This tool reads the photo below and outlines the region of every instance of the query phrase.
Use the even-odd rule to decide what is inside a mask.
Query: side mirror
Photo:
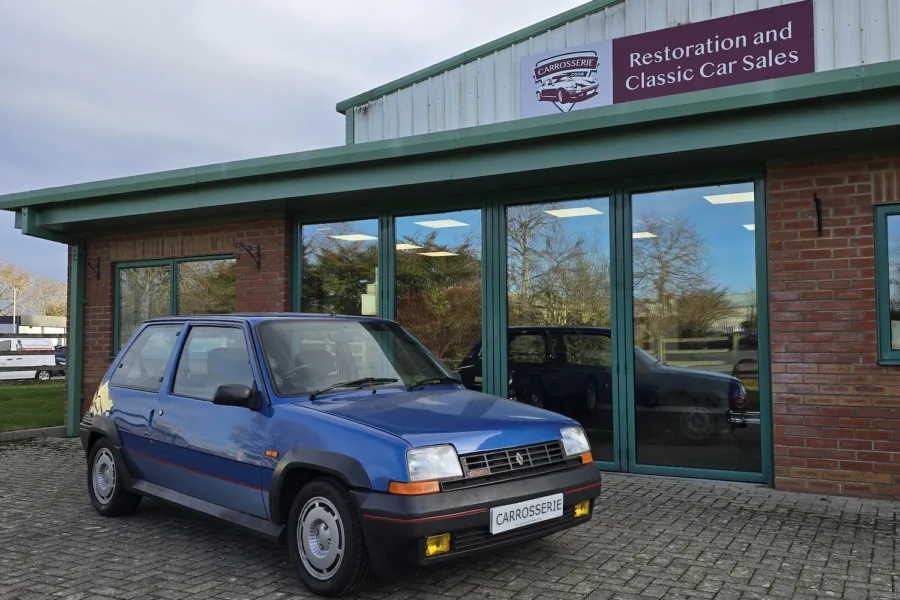
[[[236,384],[224,384],[217,388],[213,398],[213,404],[227,406],[233,406],[246,407],[255,410],[259,409],[260,405],[258,395],[253,388],[244,385]]]
[[[463,383],[463,379],[459,371],[452,371],[450,374],[451,377],[461,384]]]

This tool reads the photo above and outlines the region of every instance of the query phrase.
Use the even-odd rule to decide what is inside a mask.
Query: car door
[[[534,328],[536,329],[519,329],[510,331],[508,346],[508,370],[511,380],[510,397],[530,404],[546,403],[548,399],[548,391],[554,389],[555,369],[553,364],[546,329]]]
[[[264,401],[261,411],[244,407],[216,405],[212,401],[217,388],[225,384],[238,384],[257,389],[257,367],[251,357],[248,330],[237,324],[197,324],[189,324],[173,374],[161,395],[160,412],[153,422],[153,431],[166,462],[163,485],[184,494],[243,513],[262,518],[268,518],[263,493],[267,492],[270,470],[264,466],[266,432],[269,420],[269,408]]]
[[[0,342],[0,368],[0,380],[13,380],[19,376],[13,371],[5,370],[15,368],[15,360],[16,356],[13,355],[13,347],[12,340],[8,339],[2,339]]]
[[[126,459],[139,478],[155,483],[159,481],[160,457],[151,434],[151,425],[159,409],[159,393],[178,338],[183,328],[183,324],[146,325],[127,347],[114,365],[114,369],[109,379],[106,391],[111,408],[109,416],[114,422],[119,433]]]

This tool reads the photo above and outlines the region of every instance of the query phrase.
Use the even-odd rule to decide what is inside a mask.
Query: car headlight
[[[581,427],[568,427],[561,429],[562,439],[567,456],[574,456],[581,455],[590,451],[590,446],[585,433]]]
[[[411,449],[407,451],[407,462],[410,482],[429,481],[463,476],[458,456],[454,447],[450,445],[443,445]]]

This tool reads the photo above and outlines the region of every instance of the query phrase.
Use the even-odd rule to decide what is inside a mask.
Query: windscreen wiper
[[[413,391],[417,387],[421,387],[429,383],[433,383],[437,384],[444,383],[450,383],[460,385],[460,381],[453,377],[441,376],[435,376],[422,379],[412,384],[407,387],[408,391]]]
[[[361,388],[367,385],[393,383],[398,381],[398,378],[371,377],[366,377],[337,383],[319,390],[313,391],[310,395],[310,400],[314,400],[318,396],[338,388],[347,387]]]

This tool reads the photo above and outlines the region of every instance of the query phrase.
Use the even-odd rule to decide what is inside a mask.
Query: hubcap
[[[297,527],[297,540],[301,561],[309,574],[319,580],[327,580],[334,576],[342,563],[345,550],[345,538],[343,524],[338,511],[330,501],[322,497],[315,497],[308,501],[301,512]]]
[[[114,460],[112,454],[107,448],[103,448],[96,455],[93,467],[92,481],[92,485],[95,497],[101,505],[105,505],[109,503],[115,490],[116,482],[116,469]]]
[[[594,411],[596,404],[596,390],[593,385],[589,385],[587,390],[586,401],[587,409],[590,411]]]
[[[40,372],[39,375],[39,379],[42,381],[46,381],[50,379],[50,376],[48,372]]]
[[[713,427],[713,422],[708,414],[701,412],[694,412],[683,415],[682,419],[682,426],[684,431],[687,436],[695,440],[702,440],[709,436]]]

